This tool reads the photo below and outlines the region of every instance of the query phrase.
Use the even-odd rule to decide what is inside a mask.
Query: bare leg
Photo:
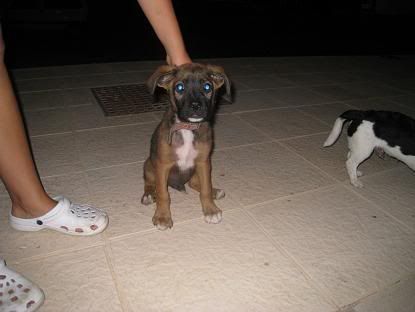
[[[0,66],[0,146],[1,150],[0,157],[0,177],[3,181],[10,195],[12,202],[12,214],[17,217],[24,218],[31,218],[43,215],[56,205],[56,202],[49,197],[44,190],[36,171],[29,148],[21,116],[4,61],[4,44],[0,31],[0,51],[1,55]]]
[[[191,60],[186,50],[180,29],[171,0],[137,0],[152,26],[158,37],[165,49],[167,54],[167,63],[171,65],[181,65],[187,63],[191,63]]]

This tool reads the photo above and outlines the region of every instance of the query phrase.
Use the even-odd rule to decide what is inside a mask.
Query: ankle
[[[47,196],[46,198],[37,200],[30,203],[25,203],[13,201],[12,204],[12,208],[11,212],[14,217],[23,218],[29,219],[39,217],[47,213],[56,206],[57,202]]]

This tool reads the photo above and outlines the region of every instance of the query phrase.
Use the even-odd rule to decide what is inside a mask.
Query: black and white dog
[[[332,130],[325,142],[323,146],[327,147],[332,145],[336,142],[340,135],[345,121],[351,121],[348,127],[348,142],[349,152],[347,157],[346,166],[352,186],[361,187],[364,185],[357,179],[363,174],[356,169],[363,161],[370,157],[375,148],[385,151],[389,155],[403,162],[415,171],[415,120],[399,112],[381,111],[368,110],[370,111],[350,110],[341,114],[336,120]]]

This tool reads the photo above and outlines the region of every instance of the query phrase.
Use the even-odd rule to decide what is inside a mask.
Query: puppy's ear
[[[166,65],[162,65],[151,75],[147,82],[147,86],[150,93],[153,95],[157,86],[161,87],[167,90],[171,81],[173,80],[177,71],[177,67],[175,66]]]
[[[225,93],[223,96],[227,101],[232,102],[232,98],[231,85],[230,81],[222,67],[214,65],[207,65],[208,73],[209,71],[209,76],[212,80],[214,84],[215,89],[220,89],[223,85],[225,88]]]

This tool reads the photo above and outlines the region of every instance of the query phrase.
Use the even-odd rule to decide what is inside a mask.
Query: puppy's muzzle
[[[202,107],[202,105],[198,102],[193,102],[191,105],[191,110],[192,108],[193,112],[197,112],[196,113],[200,111]]]
[[[187,119],[192,122],[199,122],[207,118],[208,112],[206,105],[202,103],[194,101],[189,104],[187,109],[187,113],[185,113],[187,116],[186,120]]]

